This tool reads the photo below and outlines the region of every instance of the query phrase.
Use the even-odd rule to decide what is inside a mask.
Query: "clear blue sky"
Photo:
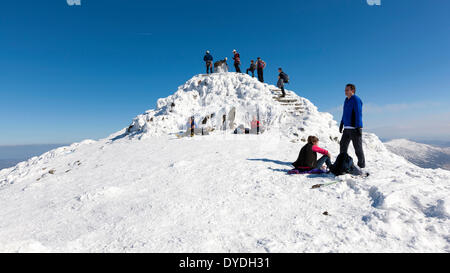
[[[381,6],[369,6],[365,0],[277,1],[202,1],[82,0],[82,6],[68,6],[65,0],[19,0],[2,2],[0,12],[0,144],[68,143],[88,138],[101,138],[127,126],[136,115],[154,107],[158,98],[168,96],[193,75],[204,72],[203,55],[205,50],[211,50],[215,58],[231,57],[232,48],[241,52],[244,69],[250,60],[260,56],[269,64],[265,72],[268,82],[275,83],[277,67],[282,66],[290,76],[292,83],[288,88],[309,99],[323,111],[329,111],[337,115],[344,99],[343,92],[346,83],[351,82],[357,85],[358,93],[365,103],[365,127],[385,137],[405,136],[413,138],[450,139],[450,0],[381,0]]]

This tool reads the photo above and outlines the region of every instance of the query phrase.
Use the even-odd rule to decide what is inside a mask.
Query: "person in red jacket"
[[[253,134],[259,134],[260,132],[260,121],[258,121],[256,116],[253,116],[253,120],[251,122],[251,128],[250,132]]]
[[[264,82],[263,71],[266,66],[266,63],[259,57],[258,56],[256,64],[257,68],[258,80],[263,83]]]
[[[318,146],[319,140],[316,136],[308,136],[308,142],[301,150],[297,161],[292,164],[297,170],[307,171],[315,169],[321,169],[324,163],[326,164],[328,168],[331,166],[331,155],[327,150],[323,149]],[[317,159],[317,152],[323,155],[318,161]]]
[[[241,73],[240,66],[241,63],[240,58],[240,54],[235,50],[233,50],[234,58],[233,56],[234,64],[235,68],[237,73]]]

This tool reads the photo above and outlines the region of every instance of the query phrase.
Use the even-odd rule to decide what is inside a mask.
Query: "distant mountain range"
[[[0,159],[0,170],[6,168],[8,168],[14,166],[20,162],[26,160],[26,158],[22,159]]]
[[[0,146],[0,170],[5,168],[9,168],[15,166],[15,165],[32,157],[41,155],[42,154],[53,149],[66,145],[64,144],[37,144],[35,145],[10,145]]]
[[[414,164],[424,168],[434,168],[432,169],[440,168],[450,170],[450,147],[440,147],[434,146],[427,144],[419,143],[405,139],[397,139],[386,142],[385,145],[390,151],[398,155],[402,156]]]

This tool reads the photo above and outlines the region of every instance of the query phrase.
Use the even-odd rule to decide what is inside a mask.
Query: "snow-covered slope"
[[[274,95],[273,86],[262,84],[247,76],[230,73],[193,77],[171,97],[159,100],[157,108],[135,118],[130,127],[98,141],[88,141],[57,149],[0,172],[0,251],[26,251],[177,252],[208,252],[212,251],[235,252],[342,252],[429,251],[450,252],[450,171],[423,169],[388,151],[374,134],[364,134],[364,144],[370,176],[366,178],[319,176],[289,176],[285,173],[296,158],[306,136],[313,134],[321,138],[321,145],[335,156],[338,152],[337,127],[330,114],[319,113],[311,102],[290,92],[288,98],[281,100]],[[210,136],[178,139],[174,134],[181,130],[190,115],[196,115],[198,121],[209,115],[205,127],[212,131]],[[262,135],[232,135],[230,130],[241,124],[248,126],[253,110],[259,113],[267,132]],[[221,120],[212,118],[229,114],[233,107],[237,108],[234,122],[227,121],[225,131]],[[339,182],[326,188],[311,189],[314,184]]]
[[[227,116],[226,126],[227,130],[233,130],[240,125],[249,126],[253,116],[258,116],[263,125],[273,133],[291,137],[294,136],[301,139],[311,134],[320,135],[328,140],[337,141],[336,123],[331,114],[318,112],[317,108],[309,100],[300,97],[289,91],[285,99],[273,99],[279,94],[273,91],[276,87],[261,83],[257,80],[245,74],[227,73],[217,73],[210,75],[197,75],[178,88],[174,95],[158,100],[157,109],[148,111],[134,119],[129,129],[133,134],[137,134],[140,138],[150,136],[161,136],[180,131],[186,129],[187,118],[194,115],[200,126],[206,120],[205,127],[215,131],[223,129],[223,116]],[[235,119],[230,122],[229,117],[235,108]]]
[[[450,170],[450,148],[443,148],[415,142],[405,139],[396,139],[385,143],[386,147],[392,152],[396,154],[404,157],[411,162],[421,167],[426,168],[440,168]]]

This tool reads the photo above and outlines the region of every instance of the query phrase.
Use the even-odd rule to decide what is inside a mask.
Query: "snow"
[[[396,139],[385,143],[386,147],[391,151],[396,154],[404,157],[411,162],[421,167],[426,168],[440,168],[450,170],[450,148],[443,148],[425,144],[415,142],[405,139]]]
[[[340,135],[336,131],[336,124],[331,114],[318,112],[317,108],[308,100],[288,91],[288,96],[284,101],[295,100],[294,103],[274,101],[274,94],[271,90],[277,87],[261,83],[255,79],[245,74],[227,73],[217,73],[210,75],[197,75],[178,88],[174,95],[158,100],[157,109],[148,111],[134,119],[130,127],[131,132],[138,134],[139,138],[151,136],[162,136],[186,129],[186,124],[189,117],[194,116],[199,126],[205,118],[213,115],[205,126],[215,130],[221,130],[223,115],[228,115],[232,109],[236,107],[236,116],[233,129],[227,121],[227,128],[232,130],[240,125],[249,126],[253,116],[258,116],[262,124],[276,134],[292,137],[294,133],[298,135],[298,139],[306,138],[310,134],[322,135],[327,142],[329,138],[337,140]],[[287,107],[282,104],[292,104]]]
[[[174,95],[158,101],[158,108],[135,118],[130,127],[98,141],[89,140],[54,150],[0,172],[0,251],[5,252],[450,252],[450,171],[423,169],[390,152],[374,134],[364,134],[364,144],[370,176],[365,178],[306,175],[286,175],[303,144],[302,139],[311,134],[320,137],[320,145],[335,157],[339,151],[337,127],[330,114],[318,112],[312,103],[288,90],[289,96],[302,106],[294,113],[291,106],[273,99],[273,86],[262,84],[244,74],[224,73],[210,76],[198,75],[179,88]],[[208,136],[179,138],[174,134],[183,130],[188,117],[194,114],[199,120],[213,113],[220,117],[235,107],[237,112],[234,123],[223,132],[220,120],[211,120],[204,126],[215,130]],[[230,130],[241,124],[247,126],[255,108],[259,109],[260,116],[267,131],[261,135],[232,135]],[[339,183],[319,189],[310,189],[315,185],[334,181]],[[170,109],[172,101],[176,107]]]

